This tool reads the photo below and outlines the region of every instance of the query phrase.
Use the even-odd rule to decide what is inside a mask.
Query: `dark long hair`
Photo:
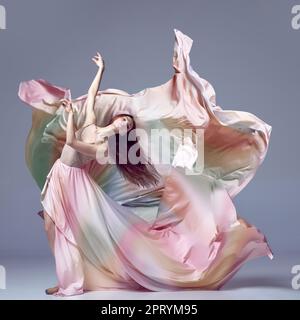
[[[111,123],[117,118],[123,116],[130,117],[133,123],[132,128],[127,131],[123,136],[118,133],[115,134],[115,148],[113,148],[113,152],[115,157],[117,167],[125,179],[139,186],[146,187],[158,185],[160,181],[160,175],[154,166],[149,159],[145,157],[139,145],[138,139],[136,135],[136,124],[132,115],[124,113],[123,114],[119,114],[112,118]],[[129,149],[135,145],[135,155],[144,161],[140,161],[136,164],[131,163],[129,157]],[[120,152],[120,144],[126,140],[127,145],[126,152]],[[122,162],[126,162],[120,164],[120,159],[122,159]],[[130,133],[130,141],[128,138]]]

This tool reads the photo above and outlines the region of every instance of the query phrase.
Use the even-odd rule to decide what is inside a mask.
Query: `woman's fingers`
[[[97,57],[97,59],[103,59],[103,58],[99,52],[97,52],[95,57]]]
[[[66,99],[62,99],[60,100],[62,105],[65,106],[69,105],[70,104],[70,100]]]
[[[104,63],[103,58],[99,52],[97,51],[95,56],[92,59],[93,62],[100,67],[101,66],[105,67],[104,66]]]
[[[69,100],[64,98],[62,99],[61,99],[52,103],[49,102],[44,99],[42,99],[43,103],[49,106],[61,107],[59,106],[63,105],[64,107],[70,104],[72,102]]]
[[[71,103],[67,105],[65,109],[68,113],[71,112],[73,112],[73,108],[72,103]]]
[[[61,99],[60,101],[62,106],[66,108],[67,110],[72,104],[72,102],[70,100],[66,99]]]

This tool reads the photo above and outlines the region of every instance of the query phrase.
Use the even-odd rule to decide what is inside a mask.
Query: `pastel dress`
[[[20,84],[19,97],[32,107],[33,117],[32,126],[26,144],[26,160],[29,169],[42,192],[41,197],[43,207],[55,224],[55,239],[54,252],[60,295],[79,294],[86,291],[115,289],[159,291],[182,290],[219,289],[233,276],[246,261],[258,257],[267,256],[272,258],[272,253],[264,234],[237,214],[233,199],[252,179],[267,154],[272,127],[251,113],[232,110],[224,110],[216,104],[215,91],[209,82],[199,77],[190,64],[189,54],[193,40],[175,28],[175,40],[173,59],[174,75],[170,80],[159,86],[147,88],[135,94],[130,94],[118,89],[99,90],[95,104],[97,125],[102,126],[109,124],[113,116],[125,112],[134,115],[137,126],[149,133],[154,152],[150,155],[162,177],[159,185],[147,188],[135,185],[124,179],[114,164],[100,164],[97,160],[86,157],[65,145],[67,113],[63,108],[54,111],[43,103],[43,99],[50,101],[71,97],[69,89],[56,86],[42,79],[27,81]],[[74,100],[76,126],[80,128],[84,122],[87,94]],[[175,143],[171,145],[167,142],[158,150],[156,140],[164,129],[173,136]],[[170,157],[168,164],[156,161],[160,152]],[[182,139],[177,128],[191,131],[191,136]],[[196,143],[197,137],[202,143]]]

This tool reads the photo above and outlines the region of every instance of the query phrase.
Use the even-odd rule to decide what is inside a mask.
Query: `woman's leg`
[[[52,254],[54,254],[54,249],[55,231],[55,225],[54,223],[48,214],[44,211],[44,225],[45,231],[47,235],[48,240],[50,248],[51,248]]]
[[[71,295],[83,293],[84,276],[82,258],[81,260],[81,255],[77,247],[67,239],[63,233],[59,230],[47,212],[44,211],[44,222],[45,230],[47,234],[49,244],[52,252],[55,258],[56,270],[59,286],[47,289],[46,292],[47,294],[51,294],[58,293],[64,295]]]
[[[44,221],[44,226],[47,236],[49,244],[50,247],[53,255],[54,255],[54,249],[55,231],[55,225],[54,223],[48,214],[44,211],[43,215]],[[46,294],[52,294],[56,293],[59,289],[58,285],[54,287],[48,288],[45,290]]]

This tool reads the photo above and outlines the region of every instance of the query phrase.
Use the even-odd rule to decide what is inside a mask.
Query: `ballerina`
[[[88,92],[85,120],[82,127],[77,130],[76,134],[80,139],[75,138],[75,131],[74,131],[72,102],[66,98],[54,103],[50,103],[44,100],[45,104],[51,107],[64,106],[69,115],[66,144],[63,148],[60,158],[55,162],[48,176],[41,194],[42,198],[44,224],[50,246],[55,257],[59,286],[46,289],[46,294],[74,294],[81,293],[83,289],[83,278],[79,276],[83,271],[75,266],[81,258],[72,229],[69,225],[73,219],[77,219],[77,211],[83,212],[93,209],[89,200],[92,196],[86,187],[87,183],[95,184],[84,170],[84,165],[96,158],[97,153],[106,153],[108,146],[108,138],[122,131],[128,135],[130,131],[134,129],[134,121],[132,115],[120,114],[114,117],[109,125],[103,127],[95,126],[96,119],[93,108],[104,69],[104,63],[99,51],[93,59],[98,68],[97,73]],[[128,180],[139,185],[149,185],[158,183],[158,174],[150,163],[134,165],[118,163],[120,170]],[[73,194],[78,194],[79,198],[73,198]],[[132,140],[128,148],[133,144]],[[82,203],[78,207],[77,202]],[[69,281],[76,278],[77,281]],[[72,196],[68,197],[70,191]]]
[[[40,186],[44,186],[42,203],[51,220],[54,231],[54,249],[59,286],[57,294],[65,295],[76,294],[91,290],[104,290],[112,288],[127,289],[146,289],[155,291],[195,289],[220,289],[247,260],[261,256],[273,257],[264,234],[237,215],[232,199],[252,178],[265,157],[269,142],[271,127],[263,121],[250,113],[224,110],[217,106],[213,87],[204,79],[200,78],[190,65],[189,54],[193,40],[174,28],[176,37],[173,60],[175,73],[171,80],[160,86],[146,89],[132,95],[118,89],[108,89],[100,92],[87,109],[88,96],[83,96],[73,101],[72,108],[67,102],[66,108],[54,113],[47,109],[41,98],[55,99],[70,96],[69,90],[52,85],[43,80],[32,80],[21,85],[19,95],[21,99],[34,107],[34,123],[27,142],[27,162],[33,175]],[[118,163],[107,167],[99,165],[99,171],[94,170],[95,161],[110,148],[108,139],[103,139],[104,135],[113,136],[118,132],[115,118],[118,114],[123,120],[118,120],[119,126],[124,121],[127,132],[133,130],[138,118],[166,128],[201,128],[205,130],[204,141],[205,166],[201,174],[187,177],[179,167],[170,166],[167,173],[156,177],[156,167],[149,167],[142,181],[159,185],[152,188],[138,186],[138,175],[133,175],[134,170],[123,169],[123,180],[117,173],[121,171]],[[60,145],[66,143],[62,155],[76,154],[67,165],[58,159],[49,173],[49,166],[60,154]],[[149,221],[140,215],[146,208],[155,211],[154,219]],[[88,116],[86,110],[94,111],[96,126],[85,121]],[[55,116],[49,118],[49,112]],[[44,161],[39,161],[42,154]],[[83,130],[75,131],[82,126]]]

